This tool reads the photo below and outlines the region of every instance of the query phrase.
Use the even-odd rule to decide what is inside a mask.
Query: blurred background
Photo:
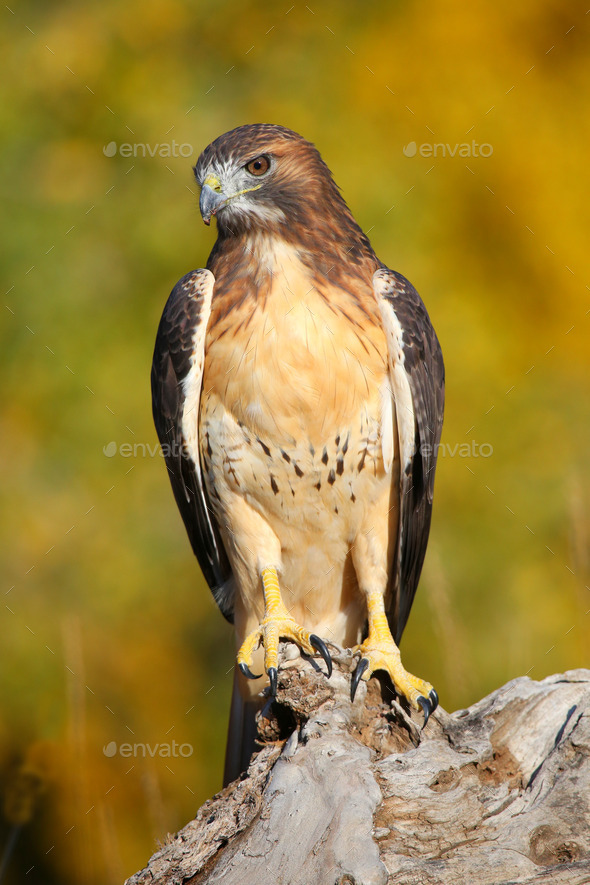
[[[539,677],[587,664],[590,635],[590,468],[589,68],[590,22],[585,3],[538,0],[517,4],[384,2],[299,4],[172,0],[14,2],[2,10],[1,126],[2,259],[0,433],[2,666],[0,676],[0,859],[13,849],[3,883],[113,885],[131,874],[220,787],[233,661],[233,633],[210,600],[173,500],[151,419],[149,375],[155,331],[167,295],[181,274],[205,264],[215,233],[202,225],[191,167],[201,150],[219,134],[245,122],[277,122],[315,141],[380,258],[412,280],[427,304],[442,343],[447,369],[447,405],[429,553],[402,647],[406,667],[435,683],[446,710],[466,706],[515,676]]]

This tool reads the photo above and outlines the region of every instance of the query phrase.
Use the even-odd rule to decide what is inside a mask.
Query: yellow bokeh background
[[[279,4],[161,0],[49,3],[31,0],[4,8],[0,92],[1,181],[3,210],[0,478],[2,542],[0,716],[0,864],[7,858],[3,883],[106,885],[122,882],[220,786],[233,661],[233,635],[210,599],[176,510],[151,420],[149,374],[155,330],[167,295],[181,274],[205,264],[215,233],[202,225],[190,166],[212,138],[244,122],[274,122],[289,126],[316,143],[381,259],[408,277],[422,294],[440,337],[447,367],[447,405],[429,553],[402,647],[406,667],[432,681],[449,711],[470,704],[510,679],[527,673],[533,678],[587,664],[590,639],[590,469],[590,270],[589,266],[590,18],[584,5],[546,0],[494,4],[346,3]],[[121,755],[125,743],[152,747],[154,754]]]

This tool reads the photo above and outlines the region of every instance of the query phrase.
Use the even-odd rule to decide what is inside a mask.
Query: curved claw
[[[422,728],[426,726],[430,716],[438,706],[439,700],[436,692],[433,688],[429,694],[428,699],[421,695],[418,697],[417,701],[424,713],[424,722]]]
[[[276,667],[270,667],[267,673],[270,683],[270,693],[272,698],[276,697],[277,691],[277,685],[278,675]]]
[[[247,664],[241,662],[238,666],[243,675],[248,678],[254,680],[262,677],[259,675],[253,674]]]
[[[310,644],[319,652],[326,664],[327,670],[327,677],[330,678],[332,671],[332,660],[328,649],[324,641],[315,634],[310,634],[309,639]]]
[[[370,664],[366,658],[361,658],[358,663],[353,674],[351,682],[351,701],[354,701],[355,694],[363,674]]]

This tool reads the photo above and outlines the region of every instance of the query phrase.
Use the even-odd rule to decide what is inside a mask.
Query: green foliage
[[[15,822],[21,827],[6,882],[53,883],[116,883],[142,865],[157,842],[184,823],[220,784],[234,651],[232,634],[208,596],[172,498],[151,421],[148,375],[156,326],[167,294],[181,274],[205,263],[214,235],[201,225],[190,165],[210,140],[237,124],[260,121],[285,123],[315,141],[381,258],[410,278],[423,295],[439,333],[447,365],[447,412],[437,482],[432,539],[423,579],[403,643],[405,665],[435,684],[447,709],[465,705],[509,679],[528,672],[533,678],[586,664],[590,635],[588,469],[590,442],[588,209],[588,18],[582,5],[560,6],[550,0],[520,4],[364,4],[267,5],[171,0],[42,3],[31,0],[4,11],[0,120],[4,225],[0,424],[3,553],[0,766],[4,786],[3,843]],[[104,755],[109,743],[167,744],[191,745],[190,757]],[[491,156],[462,156],[456,145],[491,145]],[[149,145],[153,155],[121,156],[124,143]],[[192,156],[165,156],[172,139]],[[415,156],[402,152],[415,141]]]

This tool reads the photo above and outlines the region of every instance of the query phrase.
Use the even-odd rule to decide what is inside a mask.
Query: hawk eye
[[[261,156],[257,157],[246,164],[246,170],[251,174],[255,176],[262,176],[270,169],[270,161],[268,157],[262,154]]]

